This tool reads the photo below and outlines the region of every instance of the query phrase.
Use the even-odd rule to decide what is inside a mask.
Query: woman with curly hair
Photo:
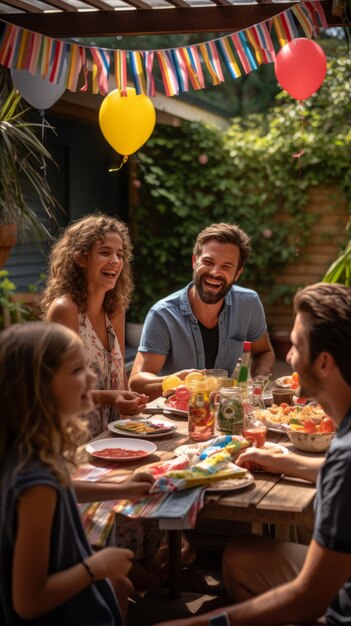
[[[124,353],[125,311],[130,301],[133,284],[131,273],[132,246],[126,225],[116,218],[99,213],[86,216],[74,222],[64,230],[52,248],[49,258],[48,278],[42,301],[42,311],[47,320],[61,323],[77,332],[82,339],[88,363],[97,376],[96,388],[93,397],[96,407],[89,415],[90,435],[95,436],[106,430],[108,422],[118,419],[119,413],[133,415],[143,410],[148,399],[145,395],[127,390],[127,382],[124,370]]]
[[[94,401],[98,406],[88,414],[91,436],[97,436],[105,430],[109,422],[118,418],[118,411],[123,414],[135,414],[143,410],[149,397],[142,394],[123,390],[127,385],[124,369],[124,344],[125,310],[129,303],[133,286],[131,271],[132,248],[127,228],[122,222],[113,217],[98,213],[89,215],[73,223],[64,230],[53,247],[49,259],[49,268],[47,284],[42,299],[42,311],[47,320],[61,323],[77,332],[82,339],[88,364],[97,376],[96,390],[92,392]],[[121,515],[116,515],[116,533],[111,534],[113,544],[132,549],[140,563],[147,568],[147,572],[134,563],[131,578],[138,589],[154,586],[159,580],[158,573],[168,559],[168,548],[160,543],[158,524],[155,520],[128,520]],[[118,497],[113,483],[74,481],[79,501],[100,501]],[[186,562],[190,546],[183,537],[183,554]]]

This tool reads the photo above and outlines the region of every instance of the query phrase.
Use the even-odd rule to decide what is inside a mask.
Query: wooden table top
[[[222,519],[253,522],[279,524],[297,524],[307,515],[311,512],[315,495],[315,487],[309,483],[302,480],[290,478],[275,474],[256,472],[254,476],[254,483],[240,490],[223,492],[208,492],[205,499],[205,506],[199,514],[202,519]],[[149,464],[170,459],[175,456],[174,450],[177,446],[195,443],[188,437],[187,422],[183,417],[172,416],[171,421],[177,424],[177,430],[168,435],[151,439],[157,446],[157,450],[146,459],[116,463],[115,471],[102,480],[112,482],[121,481],[134,472],[141,469],[146,470]],[[79,453],[79,463],[88,462],[95,466],[103,466],[105,462],[90,456],[85,450],[85,446],[81,446]],[[292,450],[292,446],[286,435],[269,431],[268,441],[278,442]],[[97,438],[116,437],[112,432],[106,431]],[[153,415],[166,420],[165,414]]]
[[[262,526],[264,524],[274,525],[276,537],[283,539],[290,539],[290,528],[309,519],[313,506],[315,487],[309,483],[275,474],[255,472],[255,482],[240,490],[223,492],[207,492],[204,506],[197,517],[197,521],[218,520],[244,521]],[[168,435],[151,439],[157,446],[157,451],[145,459],[116,463],[116,469],[103,481],[120,482],[137,470],[146,470],[149,464],[170,459],[175,456],[174,449],[181,445],[194,443],[188,436],[188,423],[184,418],[172,415],[171,421],[177,424],[177,430]],[[170,574],[169,579],[169,593],[171,598],[179,598],[182,588],[181,531],[178,521],[159,519],[160,527],[168,528]],[[95,466],[104,466],[104,461],[95,458],[86,453],[84,445],[79,450],[79,463],[88,463]],[[268,431],[268,440],[292,448],[286,434]],[[107,430],[96,439],[116,436],[111,432]],[[153,417],[159,417],[163,420],[167,419],[163,413]],[[144,413],[143,417],[151,417]]]

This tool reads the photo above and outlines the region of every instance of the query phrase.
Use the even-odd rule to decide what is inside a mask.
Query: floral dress
[[[106,325],[110,350],[106,350],[97,336],[87,315],[79,312],[79,332],[83,345],[88,366],[93,370],[97,377],[95,388],[100,390],[113,389],[124,389],[124,366],[121,352],[117,337],[108,316],[106,314]],[[147,519],[131,520],[120,514],[115,514],[115,527],[109,538],[110,545],[132,549],[136,558],[147,558],[154,555],[160,543],[160,534],[157,521]],[[116,407],[103,406],[97,407],[87,415],[91,436],[96,437],[108,428],[108,423],[119,418],[119,413]]]
[[[106,314],[106,326],[108,335],[109,347],[109,352],[105,349],[95,332],[89,319],[86,314],[79,313],[79,333],[84,346],[84,350],[88,365],[96,375],[97,379],[95,388],[101,390],[110,390],[124,389],[124,370],[123,359],[117,337],[108,316]],[[97,407],[92,411],[88,415],[90,434],[94,437],[100,434],[107,429],[108,423],[119,418],[118,410],[114,407],[106,406],[101,407]]]

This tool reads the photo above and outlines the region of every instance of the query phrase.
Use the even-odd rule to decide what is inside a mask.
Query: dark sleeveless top
[[[17,464],[17,455],[13,454],[1,469],[0,498],[0,625],[7,626],[75,626],[79,624],[99,626],[121,626],[122,622],[116,597],[109,581],[105,579],[90,585],[72,598],[46,614],[32,620],[24,620],[15,613],[12,603],[12,568],[17,522],[17,504],[22,492],[32,486],[45,485],[53,487],[57,493],[57,501],[52,528],[52,536],[50,548],[49,574],[60,571],[83,561],[92,551],[85,534],[78,511],[74,492],[72,488],[61,485],[48,466],[39,461],[31,461],[18,473],[14,475],[14,469]]]

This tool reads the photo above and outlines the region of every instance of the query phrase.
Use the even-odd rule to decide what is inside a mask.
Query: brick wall
[[[330,265],[337,255],[346,239],[346,226],[349,215],[347,201],[345,197],[338,187],[325,185],[310,189],[309,196],[310,200],[305,210],[317,218],[311,228],[311,233],[308,244],[299,250],[295,261],[283,267],[276,279],[275,284],[279,284],[299,287],[300,286],[319,282]],[[290,331],[293,323],[292,304],[286,305],[277,302],[272,305],[265,304],[268,325],[272,332]],[[279,215],[279,222],[288,220],[288,215]]]

